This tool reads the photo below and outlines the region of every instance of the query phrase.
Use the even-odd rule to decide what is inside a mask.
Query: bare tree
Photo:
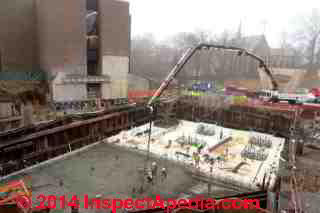
[[[195,46],[200,43],[208,43],[212,41],[213,37],[211,33],[211,32],[203,30],[197,30],[193,32],[185,32],[179,33],[175,35],[171,38],[171,43],[177,50],[182,51],[186,50],[187,48]]]
[[[197,30],[193,32],[186,32],[178,33],[166,41],[162,42],[157,42],[154,38],[152,34],[145,34],[145,35],[133,38],[132,43],[132,72],[140,75],[161,81],[165,76],[178,61],[181,56],[187,48],[195,46],[200,43],[217,43],[225,45],[231,44],[231,43],[235,36],[233,33],[226,31],[219,35],[215,35],[208,31],[202,30]],[[177,78],[179,85],[183,84],[185,85],[191,82],[191,80],[196,82],[205,80],[206,81],[213,81],[218,79],[220,75],[227,76],[234,75],[228,67],[230,64],[230,57],[223,51],[219,52],[215,51],[202,51],[196,53],[188,62],[184,68],[184,71],[178,74]]]
[[[152,68],[154,64],[154,58],[153,56],[155,52],[156,47],[156,43],[153,35],[151,34],[146,34],[146,35],[135,37],[132,42],[132,49],[131,47],[132,53],[132,72],[137,74],[148,75],[153,71]]]
[[[296,38],[299,46],[304,48],[304,52],[305,58],[307,61],[308,67],[308,71],[312,73],[316,72],[320,65],[320,11],[317,9],[313,9],[311,15],[300,20],[301,22],[299,28],[295,34],[296,34]]]
[[[211,62],[210,64],[216,74],[224,74],[222,73],[228,74],[228,65],[230,65],[230,53],[228,53],[224,51],[220,52],[216,51],[213,51],[211,54]],[[216,43],[224,45],[230,45],[232,44],[232,40],[237,36],[230,32],[225,30],[221,35],[217,36],[216,41]]]
[[[132,73],[135,74],[150,78],[151,79],[159,81],[164,78],[170,69],[172,65],[176,51],[178,51],[166,44],[158,42],[155,40],[152,34],[145,34],[145,35],[133,38],[132,43]]]
[[[300,67],[303,63],[303,51],[301,51],[301,47],[295,47],[290,39],[290,35],[287,31],[283,31],[280,36],[280,50],[279,55],[273,56],[278,58],[273,58],[273,66],[284,66],[290,68],[295,68]],[[287,62],[284,65],[283,62]],[[290,58],[285,58],[288,57]]]
[[[179,33],[172,37],[170,41],[171,45],[176,49],[176,59],[183,54],[183,53],[187,48],[195,46],[200,43],[211,43],[214,39],[212,33],[208,31],[202,30],[197,30],[193,32],[187,32]],[[191,80],[198,81],[201,74],[206,74],[210,73],[210,54],[203,52],[197,52],[190,60],[186,65],[183,72],[176,77],[181,82],[186,83]]]

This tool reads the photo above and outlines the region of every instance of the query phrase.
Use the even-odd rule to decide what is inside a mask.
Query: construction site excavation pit
[[[280,156],[285,144],[285,139],[266,134],[253,131],[245,131],[226,128],[213,124],[191,122],[181,120],[178,125],[170,128],[164,128],[158,127],[152,124],[150,146],[149,150],[150,154],[154,155],[166,160],[178,162],[182,164],[187,168],[191,168],[195,173],[207,178],[220,181],[228,185],[233,185],[252,191],[264,189],[271,189],[275,186],[278,175],[280,164]],[[115,136],[108,138],[107,142],[132,149],[147,152],[148,148],[149,124],[148,124],[122,132]]]
[[[150,151],[148,156],[147,148],[149,124],[127,130],[106,139],[81,150],[71,152],[17,173],[1,180],[0,184],[5,184],[13,180],[24,179],[31,181],[32,199],[34,206],[39,206],[38,196],[42,195],[66,196],[69,200],[74,194],[81,199],[86,195],[91,199],[96,197],[121,199],[150,197],[154,198],[158,195],[165,199],[170,198],[193,197],[200,194],[215,197],[232,196],[242,192],[257,191],[264,181],[269,183],[269,187],[274,186],[279,166],[280,154],[284,144],[284,139],[265,134],[228,129],[216,125],[184,121],[180,121],[178,126],[168,128],[152,127]],[[146,180],[146,171],[154,161],[158,165],[158,174],[151,183]],[[192,153],[199,153],[200,159],[197,169],[192,158]],[[167,175],[163,180],[160,175],[162,168],[166,168]],[[57,202],[57,209],[53,210],[54,213],[65,212],[59,207],[61,203]]]
[[[81,200],[81,207],[79,212],[95,212],[95,209],[89,210],[84,208],[83,203],[83,197],[87,194],[90,200],[98,197],[110,199],[115,198],[123,199],[130,198],[154,198],[159,195],[164,199],[172,198],[191,197],[201,194],[207,194],[208,190],[208,185],[206,181],[194,177],[186,167],[174,161],[160,158],[152,154],[150,156],[150,163],[157,162],[159,170],[164,167],[167,169],[167,176],[164,181],[157,177],[152,184],[147,182],[143,171],[146,164],[146,152],[128,147],[120,146],[123,142],[117,143],[113,141],[117,137],[113,137],[99,142],[81,150],[70,152],[67,154],[54,158],[1,179],[0,180],[0,186],[8,184],[9,182],[22,179],[31,187],[33,206],[39,206],[41,200],[39,196],[48,196],[52,195],[58,198],[65,196],[69,202],[74,195]],[[220,183],[212,186],[210,195],[215,197],[229,196],[244,192],[232,187],[226,186]],[[70,212],[70,208],[62,209],[61,203],[57,200],[56,205],[56,209],[52,209],[52,213]]]

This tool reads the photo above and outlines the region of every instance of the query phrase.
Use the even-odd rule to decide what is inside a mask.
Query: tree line
[[[192,32],[182,32],[176,34],[164,41],[157,41],[153,34],[146,34],[139,36],[135,36],[132,40],[131,45],[131,72],[151,79],[158,80],[163,79],[176,63],[187,48],[194,46],[201,42],[228,45],[232,44],[237,39],[239,39],[239,32],[223,31],[225,32],[217,34],[204,30],[200,30]],[[320,13],[319,9],[313,9],[308,16],[300,17],[298,23],[291,33],[284,32],[279,39],[280,43],[280,48],[284,51],[288,51],[295,56],[295,60],[299,60],[300,66],[305,69],[311,74],[320,69]],[[185,67],[188,71],[188,75],[195,77],[199,75],[213,76],[220,72],[230,77],[230,74],[235,77],[242,74],[230,73],[230,57],[228,58],[225,53],[210,51],[206,53],[196,54]],[[182,78],[186,76],[186,72],[181,72],[176,79]]]

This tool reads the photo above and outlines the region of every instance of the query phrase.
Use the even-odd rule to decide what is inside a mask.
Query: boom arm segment
[[[247,51],[246,49],[229,46],[219,45],[201,43],[195,47],[191,48],[188,49],[177,63],[170,72],[159,88],[154,94],[148,102],[147,106],[152,110],[152,106],[157,98],[159,98],[163,92],[168,86],[170,83],[194,54],[199,50],[206,49],[208,50],[213,48],[214,49],[223,49],[225,50],[237,52],[239,56],[243,55],[251,57],[259,62],[260,66],[268,76],[272,82],[273,90],[278,90],[278,85],[273,76],[270,70],[267,66],[263,59],[256,55]]]

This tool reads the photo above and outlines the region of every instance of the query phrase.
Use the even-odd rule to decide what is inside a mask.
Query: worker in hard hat
[[[151,166],[151,173],[153,181],[153,182],[156,181],[157,173],[157,171],[158,167],[156,162],[153,162]]]
[[[153,162],[151,168],[153,178],[154,177],[157,175],[157,169],[158,167],[156,162]]]
[[[193,154],[193,158],[195,165],[196,168],[199,168],[200,159],[200,155],[198,153],[194,152]]]
[[[167,171],[165,167],[164,166],[161,170],[161,175],[160,173],[161,177],[161,181],[163,182],[167,177]]]
[[[195,161],[196,165],[196,168],[200,168],[200,164],[199,166],[200,162],[200,153],[199,155],[197,152]]]
[[[153,180],[152,171],[148,171],[147,175],[147,179],[148,183],[153,183]]]

